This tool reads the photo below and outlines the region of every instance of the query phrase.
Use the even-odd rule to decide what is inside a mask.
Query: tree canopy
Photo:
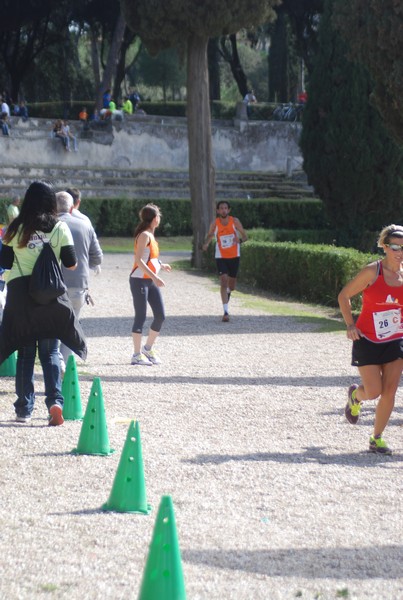
[[[163,49],[171,47],[183,48],[187,54],[187,116],[189,151],[189,173],[194,237],[193,242],[193,264],[197,267],[202,267],[202,247],[204,239],[215,212],[215,172],[212,155],[211,127],[207,51],[209,38],[235,33],[243,27],[251,27],[276,16],[272,7],[279,4],[281,0],[202,0],[142,0],[121,0],[122,11],[127,23],[140,37],[151,54],[155,54]]]
[[[325,204],[332,228],[337,230],[337,244],[361,248],[365,248],[364,233],[368,230],[372,231],[395,220],[401,220],[403,157],[403,151],[390,137],[375,107],[371,106],[369,99],[373,85],[367,70],[361,65],[348,59],[348,46],[332,25],[332,7],[338,3],[333,0],[326,0],[325,11],[321,20],[319,32],[319,50],[308,88],[308,101],[304,112],[301,144],[304,160],[304,168],[312,185]]]
[[[403,2],[394,0],[338,0],[335,7],[334,22],[349,45],[352,57],[367,67],[375,83],[373,99],[388,128],[398,141],[403,142]]]
[[[275,15],[272,7],[280,4],[281,0],[206,0],[202,2],[194,0],[138,0],[121,0],[122,9],[128,25],[141,36],[142,40],[152,54],[162,49],[175,46],[179,46],[186,42],[188,37],[194,35],[207,38],[235,33],[241,29],[251,27],[265,20],[271,20]]]

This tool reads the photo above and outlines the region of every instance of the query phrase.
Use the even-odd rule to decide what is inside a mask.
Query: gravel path
[[[357,373],[350,365],[350,346],[342,332],[323,333],[311,322],[247,307],[235,293],[231,302],[232,322],[222,323],[218,288],[210,278],[179,270],[165,276],[166,321],[158,346],[164,364],[151,367],[130,366],[132,310],[128,276],[132,261],[131,255],[106,255],[102,275],[93,279],[91,289],[96,306],[83,309],[83,326],[88,338],[89,351],[87,363],[78,362],[80,389],[85,409],[94,375],[101,378],[110,443],[117,452],[107,457],[74,455],[82,425],[72,420],[57,428],[47,427],[41,374],[37,368],[37,405],[31,425],[16,424],[13,419],[14,381],[9,377],[0,379],[0,599],[52,598],[73,600],[126,599],[137,597],[160,498],[168,493],[173,499],[188,600],[223,600],[330,599],[344,597],[366,600],[403,600],[403,521],[402,517],[403,411],[400,392],[386,437],[394,452],[393,457],[372,456],[366,450],[373,417],[373,402],[366,407],[357,426],[350,426],[343,417],[346,389]],[[149,516],[100,511],[101,504],[107,502],[131,418],[140,422],[148,501],[155,507]]]

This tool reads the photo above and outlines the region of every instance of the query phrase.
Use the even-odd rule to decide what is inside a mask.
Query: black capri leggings
[[[165,319],[165,314],[162,296],[160,290],[151,279],[147,279],[130,277],[130,287],[132,295],[135,315],[132,331],[134,333],[141,333],[146,319],[147,303],[148,301],[153,313],[153,321],[150,327],[153,331],[159,332]]]

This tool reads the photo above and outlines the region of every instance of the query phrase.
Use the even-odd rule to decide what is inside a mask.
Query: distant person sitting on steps
[[[133,113],[133,106],[131,101],[127,96],[124,98],[124,102],[122,106],[122,111],[127,114],[130,115]]]
[[[52,131],[54,137],[61,139],[64,147],[66,151],[69,149],[68,142],[68,138],[65,133],[63,129],[63,123],[61,119],[59,119],[55,121]]]
[[[0,118],[0,124],[2,131],[3,135],[7,136],[11,135],[9,133],[8,116],[6,112],[2,112]]]
[[[256,104],[257,100],[253,90],[250,90],[245,96],[242,103],[246,104],[247,110],[247,115],[249,119],[251,115],[251,110],[250,105],[252,104]]]
[[[70,140],[74,141],[73,142],[73,149],[76,153],[78,150],[77,144],[77,140],[76,138],[71,132],[70,127],[67,120],[65,120],[62,125],[62,130],[63,132],[66,137],[66,148],[69,152],[70,150]]]

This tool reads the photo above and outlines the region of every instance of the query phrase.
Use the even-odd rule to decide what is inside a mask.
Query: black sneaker
[[[229,314],[226,312],[225,312],[222,318],[222,321],[225,322],[229,322],[230,318],[229,319]]]

